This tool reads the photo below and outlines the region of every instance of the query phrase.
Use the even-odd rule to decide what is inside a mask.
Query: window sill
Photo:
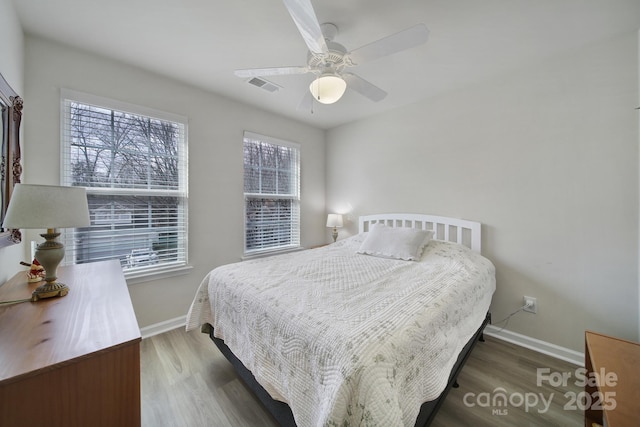
[[[189,274],[194,267],[190,265],[182,265],[178,266],[169,266],[155,269],[151,269],[125,273],[124,274],[127,284],[130,285],[177,276]]]
[[[243,255],[241,258],[242,261],[266,257],[270,256],[283,254],[305,250],[305,248],[301,246],[295,246],[297,247],[292,247],[284,249],[270,250],[257,252]]]

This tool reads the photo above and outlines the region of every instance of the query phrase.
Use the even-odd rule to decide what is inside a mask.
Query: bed
[[[409,214],[386,214],[359,217],[359,234],[319,248],[225,265],[212,270],[202,281],[187,315],[187,331],[199,328],[208,334],[282,426],[287,426],[422,426],[430,423],[490,318],[489,307],[495,287],[495,270],[493,264],[481,255],[481,225],[476,222],[436,216]]]

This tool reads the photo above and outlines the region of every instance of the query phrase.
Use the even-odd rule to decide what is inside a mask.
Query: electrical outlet
[[[525,311],[533,313],[537,313],[537,299],[533,297],[525,296],[524,297],[524,306],[525,304],[524,311]]]

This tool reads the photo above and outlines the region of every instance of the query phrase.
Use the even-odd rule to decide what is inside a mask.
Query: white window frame
[[[246,139],[257,140],[269,144],[285,147],[296,150],[296,155],[294,191],[290,194],[248,193],[244,191],[244,183],[243,185],[244,203],[243,214],[244,225],[243,242],[244,254],[243,259],[291,251],[301,249],[300,240],[300,212],[301,208],[300,185],[300,171],[301,155],[300,144],[248,131],[245,131],[243,135],[243,148]],[[293,201],[294,216],[291,220],[291,230],[292,236],[290,244],[274,247],[251,249],[247,249],[247,213],[246,208],[248,199],[254,197],[260,197],[260,196],[274,199],[291,200]],[[243,159],[243,177],[244,175],[244,157]]]
[[[75,102],[170,122],[174,122],[183,125],[184,133],[183,145],[178,151],[179,175],[179,190],[160,190],[165,194],[176,196],[183,200],[183,206],[179,222],[183,224],[184,232],[177,235],[177,245],[184,254],[183,259],[178,261],[164,263],[146,268],[137,268],[123,272],[129,284],[184,274],[193,268],[188,263],[188,119],[183,116],[150,108],[78,91],[63,88],[60,93],[61,109],[61,128],[60,185],[71,185],[70,178],[70,164],[66,161],[69,137],[67,133],[67,101]],[[154,190],[136,189],[100,189],[86,186],[87,194],[110,194],[114,195],[131,194],[146,196],[152,194]],[[64,263],[70,263],[75,258],[73,245],[66,245],[66,252],[71,255],[65,258]]]

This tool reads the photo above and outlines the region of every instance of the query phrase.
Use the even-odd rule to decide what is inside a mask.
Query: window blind
[[[62,185],[86,187],[91,221],[90,227],[64,230],[63,236],[66,249],[65,263],[83,263],[118,258],[125,272],[137,271],[185,265],[187,261],[187,162],[186,119],[146,109],[69,91],[64,93],[62,107]]]
[[[299,181],[300,169],[299,146],[293,143],[251,133],[245,131],[244,138],[244,185],[245,207],[245,254],[298,247],[300,243],[299,222],[300,188]]]

